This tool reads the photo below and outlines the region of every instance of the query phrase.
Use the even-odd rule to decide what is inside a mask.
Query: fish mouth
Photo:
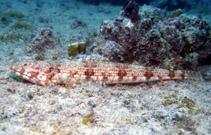
[[[25,71],[24,67],[17,65],[19,66],[12,66],[11,65],[10,70],[18,76],[12,78],[14,78],[14,79],[19,81],[32,83],[39,84],[41,84],[38,82],[40,81],[33,77],[32,74],[30,72],[26,72],[26,69]]]
[[[9,75],[9,77],[19,82],[25,82],[23,83],[31,82],[26,78],[29,78],[27,75],[21,72],[21,68],[20,70],[17,66],[10,66],[10,71],[11,71]]]
[[[37,69],[34,69],[39,67],[28,64],[23,64],[21,65],[17,65],[9,67],[11,68],[9,69],[23,79],[34,84],[42,85],[46,85],[48,84],[48,80],[45,80],[46,76],[47,75],[42,73],[44,72],[42,72]],[[44,79],[42,78],[43,76],[44,78]]]
[[[10,70],[20,76],[24,76],[23,75],[27,76],[25,73],[24,75],[25,69],[15,65],[16,66],[12,66],[11,65]]]

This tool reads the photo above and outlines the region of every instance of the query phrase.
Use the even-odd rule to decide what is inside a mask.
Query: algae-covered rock
[[[188,16],[183,14],[182,10],[177,10],[168,15],[165,11],[160,9],[148,6],[142,6],[138,13],[137,11],[137,5],[136,7],[134,2],[133,4],[124,6],[117,19],[113,20],[107,20],[102,23],[97,40],[96,39],[96,44],[102,41],[106,44],[95,47],[94,51],[110,59],[111,61],[118,62],[132,63],[135,62],[145,66],[157,66],[168,69],[173,70],[181,69],[196,70],[198,66],[201,66],[202,62],[203,61],[211,56],[211,36],[210,27],[208,23],[204,20],[194,17]],[[129,10],[126,9],[136,9],[136,10]],[[202,63],[204,64],[208,64],[210,63]],[[133,6],[134,8],[129,7]]]

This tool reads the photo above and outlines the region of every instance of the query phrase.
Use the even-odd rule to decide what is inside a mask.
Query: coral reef
[[[104,21],[101,26],[99,34],[96,43],[95,41],[96,47],[94,51],[108,58],[112,61],[130,63],[137,62],[140,64],[147,66],[159,66],[163,68],[174,69],[196,69],[196,67],[200,65],[199,61],[204,61],[204,59],[209,58],[211,54],[211,41],[210,28],[209,24],[205,21],[200,19],[182,14],[182,10],[178,10],[168,14],[164,11],[160,9],[147,6],[142,6],[139,12],[138,5],[133,1],[129,1],[123,8],[118,17],[114,20]],[[206,62],[202,64],[207,64]]]

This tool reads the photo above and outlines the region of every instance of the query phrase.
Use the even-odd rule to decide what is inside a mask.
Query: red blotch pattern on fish
[[[14,66],[11,68],[13,72],[25,79],[33,83],[46,86],[53,84],[68,84],[79,83],[87,81],[92,81],[101,82],[106,84],[131,83],[138,83],[151,81],[172,80],[185,80],[183,79],[192,80],[197,80],[201,81],[202,79],[201,74],[197,72],[187,71],[175,70],[177,71],[172,71],[164,69],[155,68],[139,66],[140,65],[124,64],[118,63],[102,62],[98,63],[85,61],[86,62],[70,62],[69,64],[57,65],[59,64],[39,63],[22,63],[24,64]]]

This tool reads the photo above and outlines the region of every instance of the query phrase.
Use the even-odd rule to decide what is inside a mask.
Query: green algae
[[[181,16],[179,15],[183,14],[183,11],[180,9],[178,9],[172,12],[168,15],[167,14],[167,18],[171,18]]]
[[[24,17],[24,16],[21,12],[15,11],[11,11],[4,14],[4,15],[8,17],[18,18],[19,19]]]
[[[157,16],[155,17],[155,21],[159,22],[157,21],[163,21],[165,19],[163,17]]]
[[[9,12],[3,13],[1,19],[2,24],[6,25],[7,26],[11,23],[12,23],[14,19],[21,19],[25,16],[20,12],[16,11],[11,11]]]
[[[14,33],[10,34],[0,35],[0,41],[5,42],[16,42],[21,40],[26,41],[28,40],[28,38],[22,35],[18,34],[15,34]]]
[[[26,23],[21,22],[18,22],[14,23],[11,27],[15,29],[20,29],[31,30],[32,28],[32,26]]]
[[[0,35],[0,40],[3,40],[4,36],[2,35]]]
[[[193,114],[194,112],[195,103],[192,99],[185,97],[184,98],[180,98],[181,102],[181,104],[177,107],[180,108],[184,108],[184,107],[189,109],[189,114]]]
[[[174,100],[177,98],[176,95],[172,95],[168,97],[165,97],[163,98],[167,100],[165,102],[164,105],[167,106],[175,104],[179,104],[178,100]]]
[[[177,109],[184,108],[188,108],[188,112],[189,114],[193,114],[194,113],[195,103],[193,100],[187,97],[181,97],[179,98],[175,95],[171,95],[168,97],[164,97],[164,99],[166,99],[164,104],[163,104],[164,106],[177,105]]]
[[[192,48],[192,44],[191,41],[187,41],[184,46],[182,51],[181,56],[183,57],[187,56],[185,55],[190,53]]]
[[[175,60],[176,59],[172,58],[168,61],[168,67],[170,70],[174,70],[175,66]]]

